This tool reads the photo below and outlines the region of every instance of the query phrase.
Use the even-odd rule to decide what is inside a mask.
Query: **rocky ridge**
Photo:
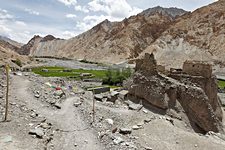
[[[184,61],[187,60],[203,60],[211,61],[216,63],[221,62],[219,63],[224,63],[225,51],[224,47],[225,21],[225,11],[224,9],[225,5],[225,1],[221,0],[204,7],[198,9],[191,13],[185,15],[177,19],[176,23],[168,29],[152,44],[144,51],[142,55],[147,52],[149,53],[154,52],[159,64],[165,65],[169,68],[170,67],[181,68]]]
[[[56,40],[41,42],[37,39],[33,45],[28,42],[28,44],[21,48],[25,50],[27,46],[27,53],[30,49],[30,55],[35,56],[49,56],[64,57],[80,59],[86,59],[92,61],[111,63],[117,63],[125,60],[126,59],[136,58],[137,56],[160,36],[162,32],[166,30],[176,17],[182,15],[186,13],[186,11],[180,9],[172,8],[165,8],[157,7],[150,9],[146,10],[139,14],[138,15],[127,18],[120,22],[110,22],[109,20],[105,20],[91,29],[84,33],[68,40]],[[104,55],[106,57],[101,57]]]

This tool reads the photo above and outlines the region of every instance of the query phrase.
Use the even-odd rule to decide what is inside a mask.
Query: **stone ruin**
[[[136,64],[135,72],[129,87],[129,94],[131,99],[140,100],[146,107],[149,106],[156,108],[162,113],[170,115],[172,117],[183,119],[185,121],[197,132],[206,133],[210,131],[217,132],[223,132],[222,121],[222,111],[220,101],[217,95],[217,86],[216,77],[212,73],[212,65],[205,62],[190,61],[186,61],[183,65],[183,69],[173,69],[169,72],[165,73],[161,73],[164,71],[159,71],[156,61],[153,54],[148,54],[146,53],[143,59],[137,59]],[[163,70],[161,65],[159,70]]]

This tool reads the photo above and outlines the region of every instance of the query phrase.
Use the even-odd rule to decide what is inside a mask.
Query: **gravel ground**
[[[65,81],[65,85],[72,85],[77,88],[75,91],[65,90],[66,96],[59,97],[57,92],[45,84],[48,82],[53,85],[59,85],[62,80],[59,78],[45,78],[31,74],[25,76],[11,76],[10,95],[10,110],[9,117],[11,122],[0,122],[0,150],[42,150],[46,149],[51,150],[102,150],[145,150],[149,149],[158,150],[166,149],[175,150],[190,150],[194,149],[201,150],[209,150],[213,149],[220,150],[224,150],[225,144],[224,135],[213,133],[211,132],[206,135],[196,134],[191,128],[187,127],[184,121],[154,113],[144,108],[136,110],[130,110],[123,100],[115,103],[104,101],[96,101],[95,106],[95,120],[93,123],[93,116],[92,112],[93,100],[94,95],[90,92],[81,90],[83,83],[81,82]],[[0,97],[0,118],[4,117],[4,99]],[[1,86],[2,93],[4,93],[4,87]],[[0,85],[4,85],[3,80]]]

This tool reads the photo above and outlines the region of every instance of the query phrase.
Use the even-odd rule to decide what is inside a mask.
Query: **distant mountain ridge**
[[[159,63],[168,67],[177,67],[181,68],[182,64],[185,60],[195,60],[210,61],[216,64],[225,64],[225,8],[225,0],[221,0],[208,5],[203,7],[196,10],[191,13],[184,15],[176,20],[176,23],[169,28],[152,44],[148,46],[145,51],[142,52],[141,56],[146,52],[150,53],[154,52],[157,59]]]
[[[23,45],[17,52],[21,55],[28,55],[33,53],[33,51],[35,51],[37,47],[37,46],[40,42],[44,42],[56,40],[59,40],[59,38],[55,38],[54,36],[50,35],[48,35],[44,37],[42,37],[38,35],[34,35],[34,37],[30,40],[29,40],[27,44]]]
[[[107,63],[117,63],[123,61],[127,59],[135,58],[161,35],[173,22],[175,18],[184,14],[188,12],[181,9],[156,7],[144,11],[138,15],[127,18],[120,22],[111,22],[107,19],[95,26],[91,29],[73,38],[66,40],[52,40],[43,42],[38,38],[33,39],[21,48],[21,51],[23,51],[32,56],[48,56],[63,57],[79,59],[86,59],[91,61],[95,61]]]
[[[19,43],[7,37],[3,36],[0,35],[0,40],[3,41],[10,43],[10,44],[15,46],[19,48],[24,44],[20,43]]]
[[[145,10],[141,13],[139,14],[142,15],[146,15],[148,16],[153,14],[157,12],[163,14],[161,15],[165,15],[169,16],[174,19],[177,17],[181,16],[187,13],[188,12],[182,9],[176,8],[177,7],[164,8],[160,6],[156,6],[158,7],[150,8]]]

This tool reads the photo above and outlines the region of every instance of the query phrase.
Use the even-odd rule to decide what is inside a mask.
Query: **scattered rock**
[[[141,128],[140,127],[136,125],[135,124],[132,128],[133,130],[137,130]]]
[[[123,143],[125,141],[120,137],[116,136],[112,137],[114,138],[113,141],[114,144],[117,145]]]
[[[119,92],[119,97],[124,100],[124,98],[125,100],[128,94],[128,91],[127,90],[123,90]]]
[[[34,128],[36,129],[32,129],[28,132],[30,133],[28,134],[35,135],[39,138],[42,138],[44,136],[44,132],[43,129],[39,128]]]
[[[80,106],[82,103],[80,102],[75,102],[74,105],[76,107]]]
[[[45,122],[43,123],[41,123],[40,126],[41,127],[44,129],[47,129],[51,128],[51,125]]]
[[[105,120],[108,124],[113,125],[114,121],[111,119],[105,119]]]
[[[112,129],[112,133],[114,133],[118,130],[117,126],[116,128]]]
[[[150,147],[145,147],[145,150],[154,150]]]
[[[137,126],[142,127],[144,125],[144,121],[142,121],[138,123]]]
[[[144,109],[143,108],[143,112],[147,114],[148,112],[148,110]]]
[[[56,108],[61,109],[61,104],[58,102],[57,101],[54,105]]]
[[[125,142],[124,144],[130,148],[133,149],[137,149],[137,148],[134,144],[133,142]]]
[[[94,97],[96,100],[101,101],[102,101],[103,97],[103,95],[101,94],[95,94]]]
[[[119,131],[119,133],[124,134],[131,134],[132,130],[129,128],[120,128]]]
[[[40,98],[40,95],[39,94],[35,94],[34,97],[39,98]]]
[[[145,124],[146,123],[148,123],[152,120],[149,118],[148,118],[144,119]]]
[[[29,115],[33,118],[34,118],[38,116],[38,114],[34,112],[33,112]]]
[[[118,96],[119,94],[119,92],[115,91],[113,91],[109,94],[112,96]]]
[[[88,143],[88,140],[83,141],[86,143]]]
[[[133,103],[128,106],[130,108],[128,109],[135,110],[139,110],[144,106],[142,105]]]

